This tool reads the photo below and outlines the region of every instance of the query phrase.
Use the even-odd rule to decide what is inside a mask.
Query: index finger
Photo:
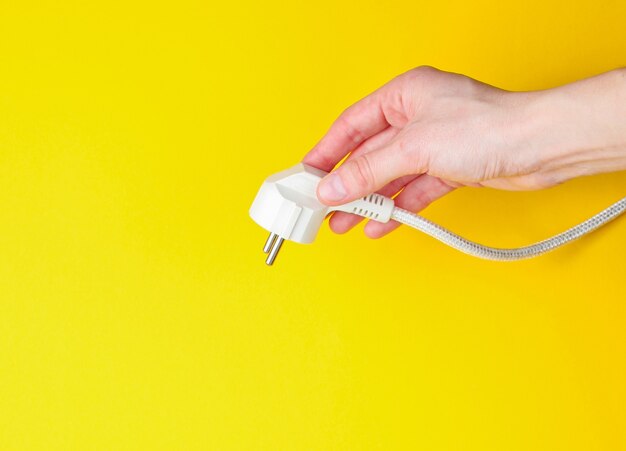
[[[384,130],[390,126],[383,109],[383,100],[388,88],[388,83],[348,108],[337,118],[323,137],[303,158],[303,162],[328,172],[351,151],[368,138]]]

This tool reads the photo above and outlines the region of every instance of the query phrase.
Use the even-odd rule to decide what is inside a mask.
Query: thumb
[[[379,149],[348,160],[337,169],[322,179],[318,185],[317,194],[320,201],[328,205],[336,205],[349,202],[379,190],[393,180],[405,175],[421,173],[406,157],[407,153],[399,151],[400,141],[394,140],[386,146]]]

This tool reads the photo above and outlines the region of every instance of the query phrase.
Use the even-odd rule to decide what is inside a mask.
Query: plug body
[[[255,222],[267,230],[285,239],[303,243],[312,243],[328,211],[328,207],[319,202],[316,195],[316,187],[319,182],[326,174],[325,172],[301,163],[288,169],[272,175],[264,181],[250,209],[250,215]]]
[[[381,222],[389,221],[394,205],[393,200],[378,194],[372,194],[343,205],[330,207],[321,203],[317,198],[316,192],[318,183],[327,173],[304,163],[300,163],[288,169],[275,174],[265,180],[255,198],[249,212],[255,222],[271,233],[263,250],[268,254],[267,264],[272,264],[284,240],[288,240],[307,244],[313,242],[326,216],[333,211],[342,211],[355,214]]]

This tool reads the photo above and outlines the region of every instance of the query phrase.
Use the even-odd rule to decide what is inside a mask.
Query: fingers
[[[329,175],[323,178],[318,186],[317,193],[319,200],[328,205],[337,205],[348,202],[378,190],[393,180],[402,176],[412,174],[419,174],[425,171],[418,162],[419,149],[405,149],[410,139],[405,142],[406,128],[384,147],[348,160]]]
[[[431,203],[447,194],[455,189],[438,178],[425,174],[420,176],[408,184],[404,189],[395,199],[396,206],[413,212],[418,212],[424,209]],[[370,220],[366,225],[364,229],[365,234],[371,238],[379,238],[385,235],[399,227],[400,223],[393,221],[386,223],[382,223]]]
[[[334,213],[329,220],[329,225],[333,232],[341,234],[350,230],[364,219],[362,216],[339,211]],[[391,197],[406,185],[417,177],[416,175],[408,175],[395,180],[390,183],[377,192],[387,197]]]
[[[368,138],[375,135],[390,126],[384,112],[385,103],[389,97],[389,93],[396,89],[398,82],[394,79],[369,95],[346,109],[335,121],[325,135],[303,159],[303,162],[328,172],[350,152],[356,148]],[[398,95],[391,98],[394,102]]]
[[[383,146],[393,138],[401,129],[394,127],[388,127],[388,128],[364,141],[362,144],[349,155],[348,160]],[[351,229],[364,219],[360,216],[343,212],[334,212],[329,221],[329,225],[335,233],[345,233]],[[408,183],[416,177],[414,176],[405,176],[393,181],[377,192],[388,197],[393,196]]]

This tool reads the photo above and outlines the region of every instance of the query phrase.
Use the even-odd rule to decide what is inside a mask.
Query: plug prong
[[[274,233],[270,233],[268,238],[264,246],[263,251],[265,254],[269,253],[274,243],[277,236],[278,235]]]
[[[266,264],[270,266],[273,264],[280,249],[284,241],[283,237],[278,237],[275,242],[271,248],[268,256],[266,260]]]

